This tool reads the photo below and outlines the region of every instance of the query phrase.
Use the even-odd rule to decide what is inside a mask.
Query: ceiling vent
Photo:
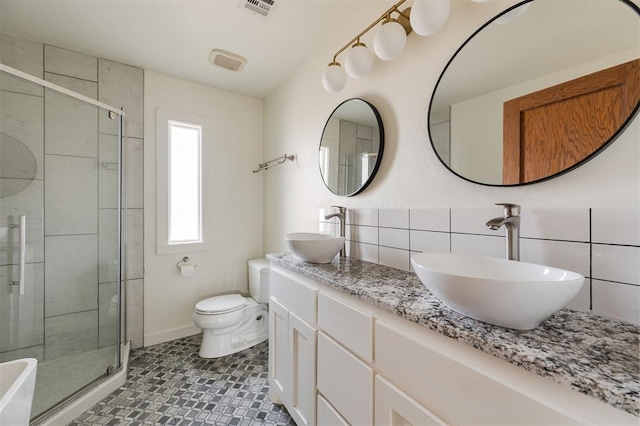
[[[209,62],[214,65],[236,72],[238,72],[243,69],[247,62],[246,58],[240,56],[224,50],[220,49],[213,49],[209,57]]]
[[[275,5],[275,0],[240,0],[240,7],[241,7],[254,13],[265,18],[269,18],[273,12]]]

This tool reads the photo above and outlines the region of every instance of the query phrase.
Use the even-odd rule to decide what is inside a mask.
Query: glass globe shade
[[[329,92],[334,93],[341,91],[344,87],[346,83],[346,75],[342,67],[338,62],[329,64],[323,73],[322,80],[323,87]]]
[[[451,7],[450,0],[416,0],[411,8],[410,17],[410,23],[413,31],[422,36],[428,36],[437,33],[447,22]]]
[[[405,47],[407,38],[405,29],[396,20],[384,22],[374,36],[374,43],[373,45],[374,51],[379,58],[386,61],[392,60],[399,56],[403,51]]]
[[[367,47],[363,43],[358,43],[351,48],[347,53],[345,61],[345,70],[348,75],[354,78],[360,78],[365,76],[371,72],[373,65],[373,58]]]

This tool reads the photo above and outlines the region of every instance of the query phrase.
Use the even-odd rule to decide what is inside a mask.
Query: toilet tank
[[[249,276],[249,288],[251,297],[259,303],[268,303],[269,299],[269,274],[270,262],[266,259],[253,259],[248,262]]]

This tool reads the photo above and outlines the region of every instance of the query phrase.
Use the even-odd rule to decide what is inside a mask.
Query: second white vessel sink
[[[521,330],[533,329],[541,322],[562,308],[577,295],[584,282],[584,276],[574,272],[540,265],[489,257],[449,253],[422,253],[413,255],[411,259],[414,270],[425,286],[447,306],[460,314],[494,325]]]
[[[303,260],[312,263],[330,263],[342,248],[345,242],[345,237],[338,237],[326,234],[301,232],[299,233],[289,233],[284,237],[294,254]]]

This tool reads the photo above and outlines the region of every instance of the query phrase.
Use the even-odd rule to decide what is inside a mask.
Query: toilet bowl
[[[203,358],[216,358],[232,354],[266,341],[268,337],[268,315],[269,283],[269,261],[265,259],[255,259],[248,262],[249,276],[249,288],[251,297],[244,297],[239,294],[230,294],[212,297],[201,301],[196,304],[193,315],[194,324],[203,330],[202,342],[198,355]]]

